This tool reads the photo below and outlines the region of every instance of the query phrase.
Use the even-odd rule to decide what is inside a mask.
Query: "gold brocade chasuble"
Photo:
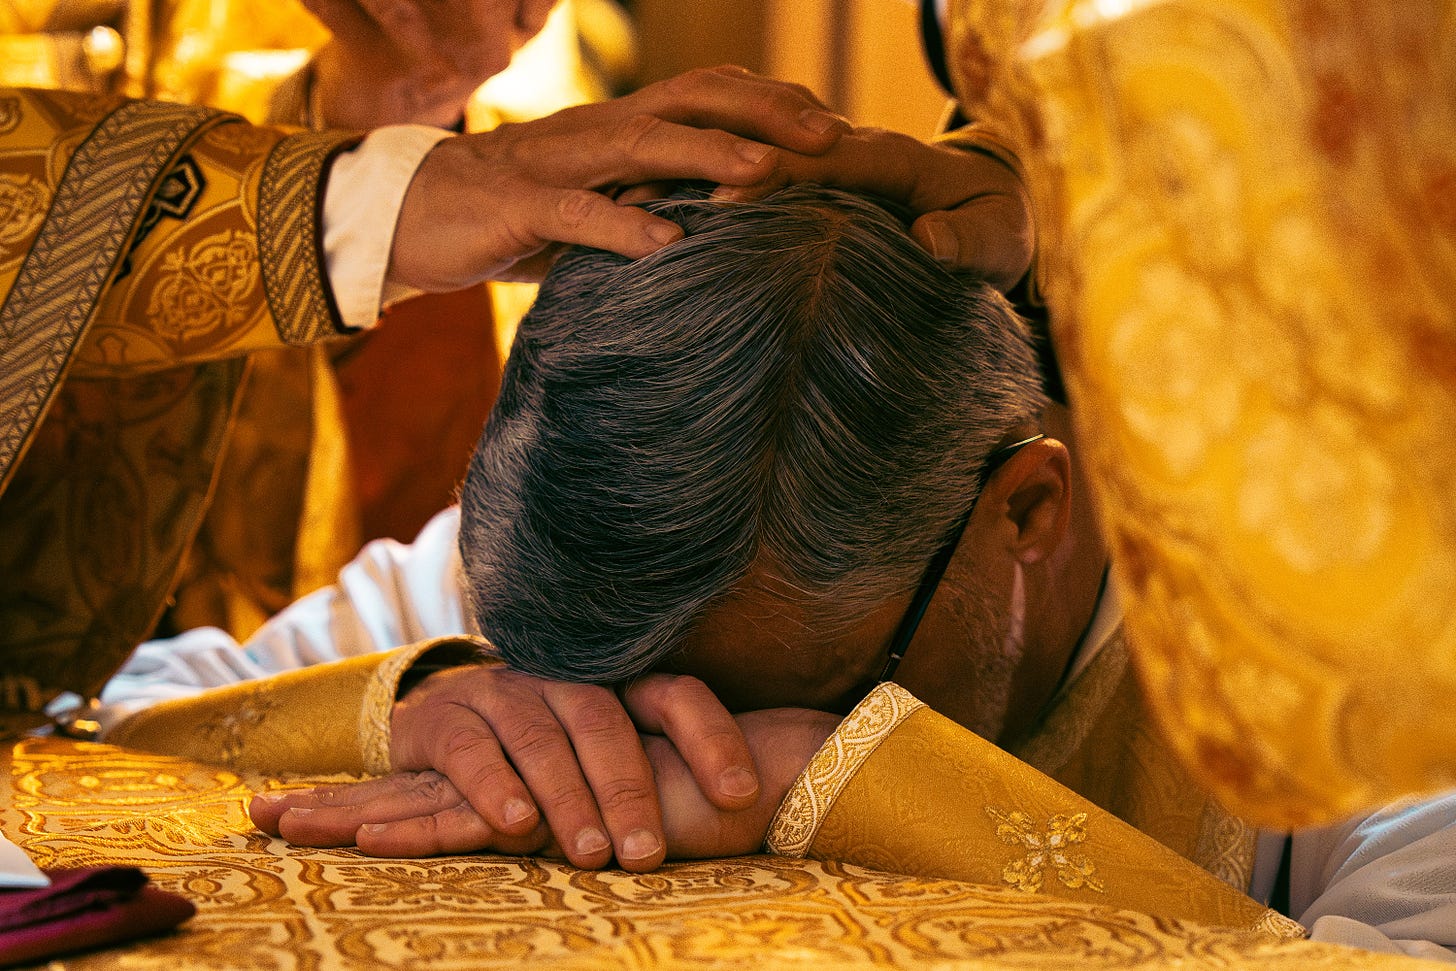
[[[205,505],[249,351],[310,342],[339,333],[324,285],[317,236],[317,206],[325,163],[350,137],[260,129],[215,111],[87,95],[5,89],[0,90],[0,284],[6,297],[0,312],[0,572],[0,673],[7,730],[35,720],[33,710],[62,689],[92,695],[155,624]]]
[[[1456,683],[1456,167],[1456,2],[1433,0],[1371,5],[1311,0],[1153,0],[1146,2],[952,0],[946,53],[966,114],[1002,136],[1022,164],[1036,210],[1040,246],[1037,274],[1127,609],[1126,634],[1149,708],[1189,770],[1244,818],[1296,827],[1342,817],[1402,794],[1456,785],[1456,719],[1448,714]]]

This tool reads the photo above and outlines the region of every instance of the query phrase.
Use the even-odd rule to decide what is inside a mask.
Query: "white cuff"
[[[453,134],[447,130],[423,125],[386,126],[369,133],[356,149],[339,155],[330,168],[323,209],[324,247],[328,277],[343,323],[350,328],[366,328],[375,325],[387,296],[390,303],[414,293],[396,287],[385,293],[386,276],[395,228],[406,191],[425,156],[437,143]]]

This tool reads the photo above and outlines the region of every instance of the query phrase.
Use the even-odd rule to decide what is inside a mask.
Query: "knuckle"
[[[549,757],[559,749],[562,741],[559,727],[556,723],[541,719],[530,719],[518,725],[502,740],[512,759],[518,764],[523,760],[540,760]]]
[[[596,209],[597,195],[587,190],[571,190],[565,192],[559,197],[556,208],[558,220],[565,226],[575,228],[586,224],[591,218]]]
[[[417,824],[419,832],[414,835],[422,842],[432,847],[437,846],[441,827],[440,814],[432,814],[418,818]]]
[[[697,67],[674,76],[663,82],[664,89],[667,93],[678,96],[690,96],[695,92],[700,91],[704,86],[712,84],[723,75],[720,68]]]
[[[425,802],[432,804],[454,796],[455,791],[453,786],[444,775],[434,771],[421,773],[413,782],[412,791],[415,796]]]
[[[738,747],[741,735],[734,729],[725,726],[717,728],[708,727],[700,729],[695,735],[695,743],[701,750],[710,750],[721,753]]]
[[[661,687],[662,697],[665,703],[672,708],[695,706],[701,704],[711,693],[702,680],[690,675],[673,675]]]
[[[579,812],[590,808],[595,802],[593,793],[577,775],[568,773],[558,773],[549,782],[533,787],[532,794],[544,808],[548,817],[554,812]]]
[[[645,803],[655,802],[657,793],[639,779],[614,779],[601,784],[594,791],[599,806],[605,813],[610,813],[639,807]]]
[[[625,155],[632,156],[640,152],[646,142],[664,123],[662,119],[650,113],[640,112],[631,115],[621,122],[612,136],[611,143],[616,150]]]
[[[466,786],[480,784],[500,774],[503,766],[493,744],[481,736],[478,729],[458,728],[446,733],[441,741],[437,763],[446,772],[432,779],[422,778],[416,781],[418,793],[432,795],[437,794],[453,784],[451,777]]]
[[[595,686],[580,686],[570,694],[567,702],[570,706],[573,726],[583,731],[600,731],[623,730],[630,728],[630,721],[615,694],[606,688]]]

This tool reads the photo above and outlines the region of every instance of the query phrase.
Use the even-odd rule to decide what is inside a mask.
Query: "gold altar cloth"
[[[271,784],[186,760],[61,739],[29,739],[4,753],[6,797],[0,808],[0,827],[44,868],[116,863],[141,866],[159,886],[194,900],[200,913],[173,935],[52,963],[56,969],[295,969],[303,971],[380,968],[476,969],[528,965],[534,968],[786,968],[949,967],[975,969],[1147,968],[1412,969],[1438,966],[1301,941],[1272,942],[1265,937],[1048,899],[1014,890],[899,876],[843,865],[765,856],[675,864],[649,875],[581,871],[551,861],[487,856],[404,861],[368,859],[351,850],[301,850],[253,831],[244,808],[251,791]]]

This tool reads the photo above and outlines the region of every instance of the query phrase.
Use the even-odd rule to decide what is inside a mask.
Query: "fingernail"
[[[644,829],[635,831],[628,835],[624,841],[619,856],[624,860],[640,860],[656,854],[661,848],[661,842],[654,834]]]
[[[815,109],[806,109],[799,115],[799,122],[804,128],[817,134],[823,134],[835,127],[851,128],[849,121],[841,116]]]
[[[648,235],[660,245],[667,245],[676,241],[682,237],[682,229],[674,225],[663,223],[653,223],[647,229]]]
[[[309,815],[316,811],[312,808],[302,807],[295,807],[287,810],[285,815],[297,817],[304,817]]]
[[[925,231],[929,237],[931,255],[942,262],[953,263],[957,261],[959,256],[959,244],[957,235],[943,224],[934,222],[926,222]]]
[[[254,795],[253,799],[268,807],[274,807],[282,803],[286,797],[284,793],[260,793]]]
[[[720,777],[720,791],[727,796],[738,798],[750,796],[758,791],[758,784],[753,774],[742,767],[733,767],[723,772]]]
[[[513,798],[507,801],[504,807],[504,821],[509,827],[521,822],[535,815],[535,810],[531,805],[520,799]]]
[[[611,846],[610,840],[604,832],[595,828],[588,828],[579,832],[576,841],[576,848],[578,853],[584,856],[590,856],[598,854]]]
[[[774,149],[770,146],[755,142],[738,142],[736,150],[740,157],[753,164],[758,164],[763,162]]]
[[[378,835],[382,834],[388,830],[389,825],[385,823],[375,823],[371,824],[366,824],[360,827],[361,831],[373,835]]]

